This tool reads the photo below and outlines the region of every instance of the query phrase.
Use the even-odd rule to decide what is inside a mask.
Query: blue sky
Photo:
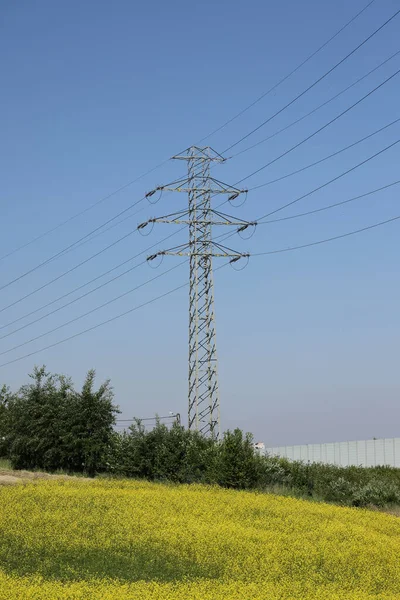
[[[83,209],[210,133],[281,79],[324,42],[365,5],[366,1],[323,3],[316,0],[272,2],[159,2],[97,1],[58,3],[42,0],[36,3],[4,1],[0,8],[0,47],[2,83],[0,122],[2,256]],[[224,428],[241,426],[269,445],[396,436],[400,414],[398,369],[399,301],[398,258],[399,221],[366,233],[303,250],[251,259],[246,269],[238,273],[227,267],[215,274],[215,288],[222,420]],[[163,300],[65,344],[2,368],[0,379],[15,388],[24,382],[33,365],[45,363],[51,371],[69,373],[79,385],[88,369],[95,366],[100,380],[110,376],[124,417],[186,412],[187,374],[187,288]],[[319,77],[400,8],[396,0],[375,1],[353,24],[279,88],[206,142],[220,152],[268,118]],[[335,209],[299,219],[261,226],[250,240],[230,240],[237,249],[256,253],[306,243],[351,231],[400,214],[396,187]],[[398,105],[400,82],[399,75],[349,113],[295,151],[246,182],[249,188],[274,179],[329,155],[400,117]],[[2,285],[40,263],[142,197],[145,191],[183,175],[184,165],[170,162],[49,236],[0,261]],[[236,148],[233,153],[274,133],[335,95],[399,50],[399,16],[353,56],[297,102]],[[273,159],[337,115],[400,68],[400,54],[344,94],[287,131],[214,169],[215,177],[232,184]],[[352,149],[288,179],[250,193],[245,205],[229,212],[251,220],[315,188],[399,139],[399,123]],[[67,276],[0,315],[1,336],[14,330],[3,326],[93,278],[173,232],[170,226],[158,224],[146,239],[135,233]],[[146,218],[185,208],[184,195],[164,195],[155,206],[142,202],[140,214],[0,291],[0,310],[124,235]],[[379,187],[398,179],[399,145],[343,178],[280,214],[284,216],[324,206]],[[75,304],[0,341],[2,353],[103,303],[173,266],[177,259],[168,256],[156,272],[145,265]],[[5,362],[69,336],[165,292],[188,280],[186,265],[77,322],[0,357]],[[170,246],[185,240],[178,234]]]

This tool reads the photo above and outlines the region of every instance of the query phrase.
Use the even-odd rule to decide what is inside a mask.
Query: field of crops
[[[141,482],[69,479],[40,481],[26,485],[0,487],[0,600],[66,599],[217,600],[340,599],[347,600],[400,598],[400,520],[393,516],[354,509],[341,508],[276,496],[193,486],[166,486]]]

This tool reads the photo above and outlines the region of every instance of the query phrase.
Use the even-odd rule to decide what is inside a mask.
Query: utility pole
[[[210,176],[210,163],[223,163],[225,159],[209,147],[201,147],[192,146],[183,153],[172,158],[187,161],[187,177],[168,185],[160,186],[146,194],[147,198],[158,192],[171,191],[188,193],[188,209],[153,219],[139,225],[139,230],[151,223],[186,224],[189,230],[189,243],[166,250],[162,250],[148,257],[149,261],[163,255],[189,256],[189,332],[188,415],[188,427],[199,431],[216,439],[220,437],[220,407],[218,381],[213,279],[213,258],[219,257],[228,259],[231,264],[248,255],[234,251],[213,240],[213,226],[233,226],[242,231],[255,223],[235,220],[229,216],[212,208],[211,201],[212,197],[227,193],[229,202],[248,190],[239,190]]]

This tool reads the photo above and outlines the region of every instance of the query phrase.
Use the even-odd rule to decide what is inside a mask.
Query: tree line
[[[0,450],[3,455],[9,458],[14,469],[43,469],[48,471],[63,470],[67,472],[80,472],[92,475],[104,469],[104,455],[112,440],[113,426],[118,409],[113,403],[113,393],[109,380],[94,390],[95,370],[88,372],[81,390],[76,391],[70,378],[63,375],[47,373],[45,366],[35,369],[30,376],[31,382],[14,393],[5,385],[0,392]]]
[[[138,418],[125,432],[115,431],[116,418],[120,411],[114,400],[113,388],[108,380],[95,389],[95,370],[88,372],[81,390],[76,390],[70,378],[47,372],[45,366],[34,369],[29,382],[14,393],[5,385],[0,390],[0,457],[8,458],[14,469],[41,470],[74,474],[144,478],[148,480],[190,484],[200,483],[238,489],[272,491],[354,506],[374,506],[400,505],[400,470],[388,467],[365,468],[361,467],[344,467],[296,461],[261,455],[255,451],[252,436],[237,429],[225,432],[221,440],[217,442],[175,423],[170,428],[158,421],[153,429],[147,430]]]

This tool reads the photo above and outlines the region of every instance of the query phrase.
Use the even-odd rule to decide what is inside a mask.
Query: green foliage
[[[0,458],[0,470],[11,470],[11,465],[9,460],[5,458]]]
[[[108,472],[122,476],[148,479],[154,481],[166,481],[186,483],[208,483],[236,489],[257,489],[288,494],[299,497],[307,497],[350,506],[365,506],[372,505],[380,507],[400,503],[400,470],[387,467],[368,468],[358,467],[344,467],[261,456],[254,452],[252,436],[237,429],[226,432],[219,443],[205,438],[196,432],[188,431],[176,424],[170,429],[158,422],[153,430],[147,432],[138,420],[127,432],[115,434],[108,456]]]
[[[96,392],[94,388],[95,370],[89,370],[80,393],[72,393],[64,410],[63,421],[65,425],[62,442],[62,469],[78,472],[82,471],[90,475],[105,469],[105,454],[113,439],[113,428],[116,413],[119,412],[113,404],[113,394],[109,380],[102,384]]]
[[[265,457],[264,462],[264,472],[263,483],[266,488],[272,485],[280,485],[291,491],[296,495],[300,494],[305,495],[329,502],[350,506],[367,506],[371,505],[382,507],[393,504],[400,504],[400,469],[388,467],[373,467],[369,468],[353,466],[343,467],[318,463],[306,463],[299,461],[291,461],[274,457]]]
[[[237,429],[225,432],[221,441],[216,441],[176,424],[169,428],[159,422],[149,432],[138,419],[126,432],[118,433],[114,431],[115,417],[119,411],[113,403],[113,392],[108,380],[95,390],[95,371],[89,371],[80,393],[74,390],[71,380],[65,376],[49,374],[43,367],[34,369],[30,382],[13,395],[5,385],[0,390],[0,456],[10,459],[12,467],[18,469],[42,469],[50,471],[60,470],[91,475],[101,473],[159,481],[214,484],[233,489],[256,489],[283,493],[351,506],[377,506],[400,505],[400,469],[385,467],[366,468],[353,466],[347,467],[287,460],[282,458],[258,455],[254,450],[252,436]]]
[[[255,487],[260,483],[261,467],[262,462],[254,450],[253,437],[249,434],[243,435],[243,432],[237,428],[233,432],[227,431],[224,435],[222,442],[218,447],[218,478],[217,482],[224,487],[239,489],[250,489]]]
[[[155,481],[166,481],[191,483],[196,482],[209,483],[214,481],[213,473],[216,460],[216,443],[196,432],[186,430],[181,426],[175,423],[170,429],[158,421],[153,430],[147,431],[138,419],[129,429],[129,431],[114,435],[114,442],[108,457],[108,466],[109,472],[123,476],[144,478]]]
[[[109,382],[103,383],[97,391],[93,390],[95,371],[89,371],[81,392],[74,391],[71,380],[61,375],[53,375],[47,372],[44,367],[36,368],[31,376],[32,383],[21,387],[17,394],[9,398],[7,406],[7,422],[6,441],[10,460],[14,469],[42,469],[52,471],[61,469],[67,471],[84,472],[91,475],[100,470],[104,470],[104,456],[113,437],[113,426],[117,409],[112,403],[113,394]]]
[[[17,469],[33,469],[37,467],[51,469],[60,460],[57,451],[60,445],[61,427],[60,417],[62,413],[64,401],[68,385],[58,376],[51,375],[43,368],[36,368],[30,376],[33,382],[22,387],[8,404],[8,428],[7,439],[9,447],[9,454],[13,467]]]
[[[9,404],[12,398],[12,395],[9,387],[4,384],[0,390],[0,457],[5,457],[8,453],[8,444],[7,440],[8,424],[8,416],[9,412],[8,410]]]
[[[251,434],[244,435],[238,428],[233,432],[227,431],[219,443],[194,431],[185,430],[181,425],[174,424],[170,429],[163,424],[157,423],[153,430],[147,431],[138,420],[130,427],[129,431],[114,435],[114,442],[108,457],[108,469],[110,473],[123,476],[143,478],[153,481],[167,481],[185,483],[200,483],[215,484],[236,489],[252,489],[261,481],[263,461],[254,451]]]

